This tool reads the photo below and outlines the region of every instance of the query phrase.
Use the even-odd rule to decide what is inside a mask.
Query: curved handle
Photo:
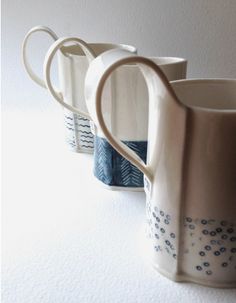
[[[140,68],[147,84],[149,95],[149,102],[155,102],[157,95],[161,95],[162,98],[167,93],[176,102],[180,104],[175,94],[166,77],[159,67],[152,61],[144,57],[136,56],[124,50],[116,50],[102,54],[103,58],[97,57],[91,64],[86,75],[85,86],[85,91],[86,101],[91,115],[95,123],[99,126],[111,145],[124,157],[139,169],[140,169],[151,184],[153,180],[153,176],[149,166],[144,163],[140,157],[117,138],[112,135],[105,123],[102,110],[102,96],[104,87],[107,80],[114,70],[123,65],[128,64],[137,64]],[[94,77],[95,71],[97,71],[97,77],[95,80]],[[105,63],[101,69],[101,61]],[[100,68],[100,71],[96,70]]]
[[[64,102],[62,94],[60,93],[58,89],[54,89],[51,79],[50,74],[51,76],[51,69],[52,61],[56,53],[65,43],[72,42],[80,46],[81,48],[84,52],[89,62],[93,60],[95,58],[95,54],[93,50],[90,48],[86,42],[78,38],[74,37],[62,37],[64,38],[60,38],[52,44],[47,53],[45,57],[44,66],[44,76],[46,85],[48,89],[51,94],[62,106],[75,113],[85,117],[85,118],[90,119],[91,119],[88,113],[82,111],[75,107]]]
[[[26,71],[32,80],[42,87],[46,89],[46,85],[43,79],[42,79],[35,73],[31,67],[27,58],[27,53],[26,48],[27,50],[27,44],[30,37],[33,33],[40,32],[44,32],[48,34],[48,35],[52,37],[52,39],[56,41],[58,38],[56,34],[49,28],[45,26],[35,26],[27,33],[23,41],[22,48],[22,57],[24,66]]]

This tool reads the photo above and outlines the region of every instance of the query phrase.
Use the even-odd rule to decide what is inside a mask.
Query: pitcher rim
[[[235,87],[236,85],[236,79],[234,78],[191,78],[187,79],[182,79],[170,81],[171,87],[174,88],[175,83],[177,87],[178,86],[186,86],[191,83],[207,83],[211,84],[224,83],[235,83]],[[177,98],[182,105],[187,108],[196,111],[216,112],[221,113],[236,113],[236,108],[234,109],[216,109],[208,107],[197,106],[184,104],[179,98],[176,94],[176,96]]]
[[[128,51],[135,54],[138,52],[137,47],[134,46],[130,44],[106,42],[87,42],[88,45],[92,48],[96,46],[106,46],[111,47],[111,48],[104,51],[104,52],[114,50],[112,49],[120,48],[124,50]],[[83,54],[76,54],[72,52],[66,51],[67,48],[75,47],[78,45],[74,44],[70,44],[72,45],[63,45],[61,48],[62,53],[66,56],[72,56],[80,58],[86,56]]]
[[[164,59],[170,59],[175,60],[175,61],[167,63],[162,63],[156,65],[160,66],[170,65],[186,62],[187,64],[188,60],[182,57],[165,56],[147,56],[147,58],[151,60]]]

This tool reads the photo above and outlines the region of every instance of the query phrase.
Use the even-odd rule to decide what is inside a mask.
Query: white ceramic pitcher
[[[108,50],[119,48],[125,49],[133,53],[137,52],[136,48],[132,46],[122,44],[100,43],[87,43],[84,41],[75,37],[65,37],[59,39],[53,43],[46,54],[44,62],[44,77],[46,85],[50,93],[57,102],[58,102],[71,113],[73,120],[77,126],[77,147],[76,151],[88,151],[93,152],[94,146],[94,140],[93,135],[90,129],[90,121],[91,119],[88,112],[84,96],[84,82],[86,73],[89,65],[95,57]],[[55,87],[52,82],[51,75],[51,69],[53,58],[58,53],[59,55],[59,72],[61,87],[60,89]],[[73,45],[66,46],[69,43],[73,43]]]
[[[149,59],[131,54],[124,51],[110,51],[93,61],[87,73],[85,84],[85,94],[89,111],[95,123],[101,129],[110,143],[118,152],[141,170],[145,176],[147,216],[152,261],[156,269],[167,277],[176,281],[189,281],[215,287],[236,287],[236,80],[218,79],[181,80],[172,82],[172,87],[163,73],[157,65]],[[149,94],[149,121],[147,162],[146,164],[130,149],[111,133],[106,124],[103,114],[102,95],[105,83],[113,71],[124,64],[136,64],[140,67],[147,83]]]
[[[92,153],[94,148],[94,140],[93,135],[90,129],[90,119],[84,98],[84,79],[89,63],[98,55],[107,50],[115,48],[123,48],[135,53],[137,52],[136,48],[132,46],[122,44],[102,43],[88,43],[76,37],[72,37],[58,38],[56,34],[49,28],[44,26],[36,26],[30,30],[24,38],[22,50],[23,62],[26,70],[31,79],[43,88],[47,88],[55,100],[59,102],[64,108],[64,113],[66,136],[66,141],[71,150],[77,152]],[[54,41],[46,55],[46,69],[47,71],[46,82],[37,75],[32,69],[28,59],[27,51],[27,47],[30,37],[37,32],[43,32],[49,35]],[[58,52],[58,71],[60,86],[60,88],[54,88],[51,79],[51,67],[53,58]]]
[[[133,64],[127,64],[120,67],[111,74],[104,89],[104,95],[103,99],[104,105],[104,114],[106,117],[106,122],[113,134],[138,154],[141,159],[145,162],[147,153],[148,108],[148,93],[146,84],[142,74],[138,67]],[[115,190],[143,190],[143,173],[118,153],[107,141],[99,127],[95,127],[94,148],[94,173],[95,177],[109,188]],[[152,61],[159,65],[161,69],[167,77],[169,81],[174,80],[186,78],[187,60],[182,58],[170,57],[151,57]],[[100,57],[100,65],[107,64],[102,61],[107,58],[106,54],[104,57]]]
[[[79,152],[93,153],[93,135],[90,130],[90,126],[88,118],[86,115],[75,114],[68,109],[64,107],[64,116],[65,128],[66,142],[69,147],[72,151]],[[80,101],[76,101],[82,103],[82,110],[86,109],[83,103],[83,96],[81,101],[81,94],[76,94],[74,87],[75,80],[80,76],[81,69],[84,70],[84,66],[83,61],[81,64],[82,66],[77,72],[75,68],[76,63],[72,56],[66,55],[66,48],[62,49],[58,57],[59,65],[58,64],[60,81],[61,90],[60,88],[61,93],[56,96],[61,100],[63,100],[63,95],[69,102],[72,106],[76,99]],[[41,32],[45,33],[51,37],[55,41],[60,40],[54,31],[49,28],[45,26],[35,26],[27,33],[23,41],[22,48],[22,53],[23,63],[26,71],[32,80],[40,86],[46,89],[48,88],[44,80],[39,77],[34,71],[31,66],[28,59],[28,55],[27,51],[29,39],[36,33]],[[74,54],[76,51],[76,45],[72,48],[74,48]],[[95,54],[90,50],[93,55]],[[84,61],[87,61],[86,57]],[[91,55],[91,60],[93,57]]]

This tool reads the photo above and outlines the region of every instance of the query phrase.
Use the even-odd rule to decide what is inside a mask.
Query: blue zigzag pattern
[[[90,130],[90,124],[89,120],[83,117],[78,115],[74,115],[74,114],[68,111],[65,114],[65,124],[67,131],[67,135],[66,140],[69,145],[74,148],[78,147],[81,148],[92,151],[94,148],[94,137]]]
[[[143,173],[139,170],[127,160],[123,157],[108,143],[106,139],[96,136],[95,135],[94,154],[94,175],[101,181],[106,184],[111,186],[130,187],[143,187]],[[139,155],[144,162],[146,162],[147,145],[147,141],[122,141],[124,143]]]

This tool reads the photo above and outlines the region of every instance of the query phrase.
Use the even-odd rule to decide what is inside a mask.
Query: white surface
[[[3,303],[10,303],[75,303],[112,302],[126,303],[162,302],[174,303],[178,302],[205,303],[209,302],[220,303],[233,303],[236,299],[236,290],[223,290],[204,287],[192,284],[177,284],[163,277],[153,270],[145,258],[143,227],[145,216],[145,200],[144,193],[114,192],[101,188],[92,176],[92,156],[67,152],[63,139],[63,112],[59,109],[54,112],[35,111],[21,112],[3,112],[3,280]]]
[[[236,24],[236,0],[150,0],[146,1],[136,0],[69,0],[26,0],[22,1],[10,0],[2,0],[2,59],[4,78],[3,89],[4,103],[12,107],[35,107],[46,108],[52,104],[51,99],[46,93],[31,82],[24,71],[20,58],[20,47],[24,36],[31,27],[41,24],[51,27],[59,36],[74,35],[90,42],[103,42],[126,43],[136,46],[141,54],[151,56],[165,56],[184,57],[189,60],[188,71],[188,77],[231,77],[236,78],[236,66],[235,62],[236,44],[235,32]],[[30,57],[32,63],[38,72],[42,72],[42,66],[45,53],[52,41],[43,34],[38,34],[31,40]],[[16,90],[18,98],[14,98]]]

